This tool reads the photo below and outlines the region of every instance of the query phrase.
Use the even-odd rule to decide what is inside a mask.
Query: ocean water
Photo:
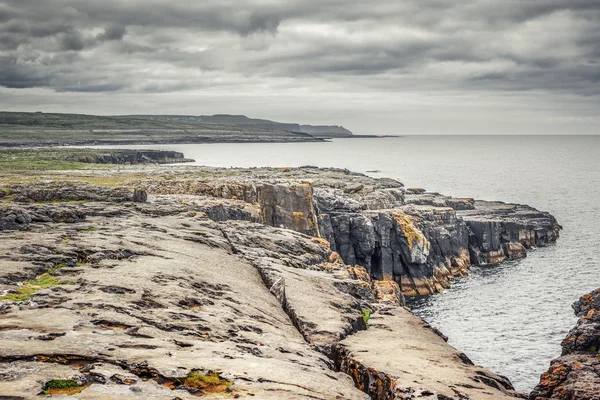
[[[600,137],[582,136],[410,136],[395,138],[367,139],[337,139],[327,143],[234,144],[115,146],[177,150],[203,165],[230,167],[318,165],[346,168],[378,177],[398,178],[408,187],[420,187],[450,195],[528,204],[552,213],[564,228],[556,245],[531,251],[526,259],[491,267],[473,267],[469,276],[455,281],[452,287],[442,294],[412,300],[411,305],[414,311],[448,336],[451,344],[468,355],[474,362],[510,378],[518,390],[530,391],[538,381],[540,374],[548,368],[551,359],[560,355],[560,342],[577,321],[570,306],[580,296],[600,286]]]

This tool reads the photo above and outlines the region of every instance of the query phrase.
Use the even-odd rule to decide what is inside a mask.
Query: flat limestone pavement
[[[135,398],[164,399],[202,397],[208,398],[339,399],[500,399],[518,395],[506,379],[469,363],[468,358],[449,346],[435,330],[403,308],[401,288],[393,279],[373,280],[365,267],[346,263],[323,236],[319,210],[313,206],[314,187],[324,187],[320,194],[331,216],[343,220],[347,206],[358,205],[351,215],[368,226],[370,217],[382,228],[389,222],[408,241],[406,257],[424,257],[428,235],[436,234],[437,225],[466,229],[450,208],[405,204],[399,183],[353,175],[343,187],[344,172],[312,170],[297,172],[262,170],[244,171],[162,167],[65,173],[53,172],[34,177],[3,177],[4,195],[0,217],[0,292],[0,394],[17,398],[37,398],[38,393],[75,395],[79,398]],[[356,199],[395,211],[372,212]],[[357,195],[336,203],[339,194],[331,189],[340,185],[344,194]],[[370,241],[368,235],[353,244],[355,254]],[[414,223],[407,215],[424,206]],[[113,188],[82,183],[113,182]],[[140,183],[150,188],[148,197],[141,195]],[[378,186],[365,191],[361,182]],[[298,180],[297,173],[311,180]]]
[[[329,370],[326,357],[310,348],[296,329],[275,298],[264,285],[257,269],[248,262],[232,254],[228,243],[213,222],[184,215],[156,218],[135,213],[117,218],[91,217],[84,223],[32,227],[29,231],[4,233],[0,251],[3,257],[12,259],[10,271],[2,270],[2,281],[6,283],[39,274],[41,265],[33,273],[31,263],[40,263],[43,258],[35,256],[51,253],[71,254],[81,262],[75,266],[64,266],[54,273],[61,285],[39,291],[24,303],[3,302],[0,320],[0,373],[3,377],[0,386],[1,395],[34,398],[43,390],[44,383],[60,379],[73,379],[86,388],[76,396],[83,399],[136,398],[160,399],[193,398],[194,389],[186,389],[185,378],[196,370],[207,376],[216,372],[223,379],[236,384],[221,393],[211,393],[211,388],[202,391],[209,398],[247,397],[281,399],[285,398],[362,399],[366,396],[354,387],[349,376]],[[186,235],[195,235],[208,244],[186,239]],[[111,206],[99,206],[107,213]]]

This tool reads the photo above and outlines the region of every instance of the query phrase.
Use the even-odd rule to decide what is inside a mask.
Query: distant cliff
[[[77,114],[6,112],[0,111],[0,147],[28,146],[33,147],[68,145],[119,145],[144,144],[193,143],[262,142],[309,142],[322,141],[324,139],[300,132],[299,124],[278,124],[270,121],[250,123],[236,122],[247,118],[242,116],[216,117],[203,121],[204,117],[194,116],[151,115],[129,116],[100,116]]]
[[[317,126],[307,125],[300,125],[300,132],[309,134],[313,136],[320,137],[346,137],[353,136],[353,133],[349,130],[341,126],[325,126],[321,125]]]
[[[302,125],[295,123],[286,123],[271,121],[272,120],[250,118],[243,115],[217,114],[216,115],[195,117],[200,121],[204,123],[212,123],[222,125],[251,126],[263,129],[270,129],[285,130],[293,132],[299,132],[309,134],[316,137],[349,137],[353,135],[351,131],[341,126],[333,125]]]
[[[146,119],[192,123],[236,126],[241,127],[250,127],[259,129],[274,130],[280,130],[303,133],[316,137],[330,138],[331,137],[350,137],[354,134],[349,130],[341,126],[333,125],[301,125],[297,123],[284,123],[264,119],[250,118],[244,115],[220,114],[202,116],[168,115],[143,115],[129,116],[141,119]]]

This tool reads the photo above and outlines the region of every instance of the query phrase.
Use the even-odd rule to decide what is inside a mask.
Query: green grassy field
[[[60,149],[51,148],[47,149],[0,149],[0,170],[38,170],[42,171],[55,170],[66,170],[81,169],[90,166],[90,163],[78,162],[67,159],[74,154],[78,156],[92,155],[95,151],[86,149]],[[95,164],[96,167],[103,167],[108,168],[114,166],[113,164]]]
[[[60,114],[9,112],[0,112],[0,146],[39,146],[81,144],[135,144],[158,143],[199,143],[222,142],[247,142],[299,141],[316,140],[309,135],[294,133],[282,130],[212,124],[191,120],[170,120],[146,118],[97,116],[77,114]]]

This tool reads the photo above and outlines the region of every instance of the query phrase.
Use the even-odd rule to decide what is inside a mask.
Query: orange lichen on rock
[[[600,315],[600,310],[592,309],[590,309],[588,313],[583,317],[586,320],[588,320],[593,318],[599,315]]]
[[[327,249],[331,248],[330,247],[330,245],[329,241],[323,238],[319,237],[313,237],[311,240],[311,242],[316,243]]]
[[[374,282],[373,286],[373,290],[374,296],[378,302],[385,302],[394,304],[401,307],[404,303],[402,293],[399,286],[396,282],[387,280],[383,281],[379,280]]]
[[[339,264],[343,264],[343,262],[338,252],[332,252],[328,257],[328,262],[333,263]]]
[[[406,239],[410,250],[412,251],[413,247],[417,245],[424,249],[428,251],[430,247],[430,243],[421,231],[421,230],[417,228],[412,219],[407,215],[401,212],[396,210],[391,213],[400,227]]]
[[[365,268],[361,266],[356,265],[354,266],[348,266],[347,268],[349,273],[352,278],[366,282],[371,282],[371,278],[368,272]]]

